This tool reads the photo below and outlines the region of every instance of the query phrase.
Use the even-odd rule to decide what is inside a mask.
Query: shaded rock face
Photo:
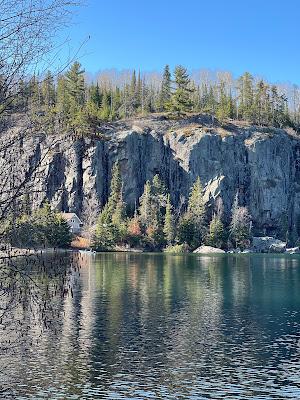
[[[273,235],[280,230],[283,223],[291,229],[295,229],[300,212],[300,140],[282,130],[272,130],[234,127],[227,131],[210,128],[194,118],[193,121],[175,122],[156,121],[151,119],[112,125],[105,138],[86,138],[78,139],[66,137],[40,135],[23,141],[2,156],[6,163],[13,163],[16,173],[23,175],[33,165],[39,165],[31,184],[30,196],[33,207],[39,207],[46,198],[59,210],[77,212],[80,216],[90,204],[101,207],[107,200],[113,162],[119,161],[123,180],[124,200],[132,211],[143,191],[144,183],[158,173],[170,191],[172,200],[176,206],[188,197],[190,186],[199,174],[204,188],[204,197],[211,214],[217,198],[222,197],[225,217],[229,220],[234,198],[237,192],[240,205],[247,205],[253,218],[254,228],[263,233]]]

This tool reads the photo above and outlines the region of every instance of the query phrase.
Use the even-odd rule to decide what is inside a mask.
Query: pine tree
[[[151,186],[150,181],[147,181],[144,186],[144,191],[140,199],[140,206],[139,208],[140,220],[144,228],[146,229],[151,225],[153,218],[152,202],[151,193]]]
[[[212,219],[210,223],[208,236],[207,237],[207,241],[209,245],[214,247],[221,248],[224,246],[225,233],[223,224],[220,217],[215,215]]]
[[[101,106],[101,102],[102,98],[99,87],[99,86],[98,82],[96,85],[92,84],[89,89],[89,100],[93,103],[94,103],[97,108],[100,108]]]
[[[194,226],[194,234],[193,241],[191,244],[195,246],[199,246],[204,237],[205,229],[205,207],[203,199],[203,189],[199,176],[196,180],[192,186],[189,198],[188,205],[187,214],[189,219]]]
[[[152,206],[154,212],[157,216],[158,221],[162,223],[162,217],[163,211],[166,205],[167,195],[167,193],[166,188],[164,184],[161,180],[158,174],[157,174],[153,177],[152,181],[151,190]]]
[[[218,119],[222,122],[227,118],[232,118],[233,114],[233,107],[231,95],[227,95],[225,89],[225,84],[222,80],[220,83],[219,89],[220,93],[220,100],[217,109],[216,115]]]
[[[69,116],[69,107],[70,107],[68,94],[67,91],[67,84],[66,79],[63,75],[58,77],[57,86],[57,95],[56,110],[58,114],[60,124],[65,124]]]
[[[40,109],[41,103],[41,96],[39,83],[37,78],[35,75],[30,79],[29,84],[29,107],[32,112],[36,112]]]
[[[54,79],[52,73],[48,71],[42,83],[42,89],[41,87],[43,102],[47,110],[55,105],[55,90]]]
[[[170,245],[172,244],[175,236],[174,227],[174,219],[172,213],[172,207],[170,199],[170,195],[168,193],[167,199],[165,216],[164,221],[164,226],[163,230],[165,237],[166,242]]]
[[[191,93],[190,83],[190,79],[186,69],[182,66],[176,66],[174,73],[176,86],[176,89],[172,97],[172,101],[171,110],[178,112],[187,112],[191,110],[192,104],[190,99]]]
[[[102,98],[101,110],[100,115],[101,119],[106,121],[109,119],[110,115],[110,99],[109,95],[107,91],[105,91]]]
[[[239,117],[252,121],[254,116],[254,97],[253,82],[253,78],[251,74],[246,72],[238,79],[238,94],[239,104],[238,111]]]
[[[67,92],[71,99],[77,107],[83,106],[85,101],[85,90],[84,71],[81,66],[80,62],[74,62],[66,74],[66,84]]]
[[[118,204],[122,199],[122,182],[119,163],[117,160],[113,165],[111,175],[110,191],[110,195],[107,203],[109,212],[111,216],[113,215],[118,205]]]
[[[117,161],[113,166],[112,171],[112,175],[110,189],[110,194],[107,202],[99,216],[96,228],[93,247],[100,249],[108,249],[112,247],[117,243],[123,240],[126,233],[125,212],[125,207],[122,195],[122,183],[119,165]]]
[[[169,109],[170,108],[171,92],[171,75],[170,70],[168,65],[166,65],[164,69],[163,75],[160,92],[159,107],[161,111],[165,111]]]
[[[255,121],[257,124],[262,125],[268,124],[269,119],[270,121],[271,111],[270,100],[268,90],[268,85],[266,85],[264,81],[260,80],[257,84],[255,91],[254,109]]]
[[[180,244],[181,243],[185,243],[189,246],[194,247],[195,225],[192,220],[189,214],[185,213],[186,214],[181,215],[177,228],[177,238]]]

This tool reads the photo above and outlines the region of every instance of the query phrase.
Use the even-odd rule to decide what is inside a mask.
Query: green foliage
[[[168,65],[166,65],[164,69],[162,81],[161,86],[159,101],[159,105],[160,111],[165,111],[169,109],[170,109],[171,105],[170,103],[171,99],[171,75],[170,70]]]
[[[188,244],[191,248],[196,248],[202,243],[205,236],[205,207],[203,197],[203,190],[200,179],[198,176],[192,187],[190,193],[187,210],[181,217],[179,221],[177,234],[179,242],[184,242]]]
[[[208,245],[219,248],[223,248],[225,243],[225,233],[224,226],[219,216],[214,216],[211,221],[209,227],[209,231],[206,240]]]
[[[192,92],[190,79],[188,74],[187,69],[180,65],[175,67],[174,75],[175,77],[176,89],[172,96],[171,110],[181,113],[182,112],[186,112],[191,111],[192,107],[191,96],[191,92]]]
[[[170,245],[165,248],[164,251],[166,253],[177,254],[188,253],[190,250],[188,245],[184,243],[182,244]]]
[[[165,213],[164,222],[164,226],[163,230],[165,237],[165,239],[169,246],[173,243],[175,237],[175,233],[174,220],[172,213],[172,207],[170,199],[170,195],[168,193],[167,198],[167,200]]]
[[[193,240],[191,244],[195,246],[199,246],[202,241],[204,237],[205,231],[205,207],[203,197],[203,188],[199,177],[198,176],[191,190],[188,204],[188,208],[187,212],[190,220],[194,225],[194,235]]]
[[[72,237],[68,223],[64,220],[60,214],[52,210],[47,202],[42,208],[34,212],[30,215],[24,215],[17,219],[15,223],[10,226],[8,236],[10,241],[13,245],[24,246],[31,246],[35,247],[40,246],[63,247],[67,247],[71,244]]]
[[[195,230],[195,225],[193,220],[191,216],[187,213],[185,213],[179,220],[179,221],[177,229],[177,237],[179,242],[181,243],[185,243],[192,247],[196,247],[195,242],[194,244]]]
[[[153,182],[147,181],[144,187],[144,192],[140,199],[140,208],[139,206],[140,221],[144,232],[148,237],[152,243],[153,247],[159,247],[163,245],[165,240],[164,237],[164,218],[167,196],[167,192],[165,186],[159,177],[159,175],[155,175],[151,181]]]
[[[112,168],[112,173],[110,190],[110,194],[107,202],[100,214],[98,218],[95,234],[93,240],[93,247],[99,250],[104,250],[113,248],[117,244],[122,242],[126,236],[127,230],[125,215],[125,205],[123,201],[122,190],[122,183],[119,164],[117,161]]]
[[[227,72],[219,75],[217,80],[205,78],[199,83],[191,80],[186,68],[182,66],[176,66],[173,77],[167,64],[165,67],[160,81],[147,79],[147,77],[133,71],[129,80],[124,77],[122,81],[107,80],[94,84],[87,85],[84,78],[84,71],[79,63],[75,62],[66,73],[58,77],[56,83],[50,71],[42,79],[34,75],[26,81],[20,81],[15,91],[20,94],[12,103],[12,108],[17,111],[30,112],[34,115],[41,117],[46,114],[50,116],[51,126],[56,126],[58,121],[60,129],[71,130],[79,135],[93,133],[99,129],[99,124],[104,121],[119,119],[156,112],[171,111],[167,116],[177,118],[187,112],[206,112],[216,116],[221,123],[226,122],[230,118],[246,120],[250,123],[261,125],[280,127],[292,126],[299,127],[300,115],[300,109],[298,88],[291,90],[293,98],[287,98],[282,89],[274,85],[270,85],[262,80],[255,83],[252,75],[246,72],[235,82]],[[176,85],[172,89],[172,81]]]
[[[150,181],[147,181],[144,186],[144,191],[140,199],[140,205],[139,209],[140,219],[142,225],[144,229],[146,229],[151,226],[153,216],[152,203],[152,199],[151,186]]]

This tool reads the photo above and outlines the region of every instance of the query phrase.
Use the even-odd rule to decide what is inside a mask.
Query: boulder
[[[268,253],[281,253],[285,252],[286,248],[286,243],[278,239],[273,238],[273,237],[266,236],[264,237],[253,237],[252,247],[255,252]]]
[[[219,253],[219,254],[224,253],[225,253],[225,251],[221,249],[210,246],[207,246],[203,245],[193,251],[193,253],[202,254]]]
[[[299,247],[296,247],[292,248],[287,248],[285,252],[289,254],[299,254],[300,252],[300,251]]]

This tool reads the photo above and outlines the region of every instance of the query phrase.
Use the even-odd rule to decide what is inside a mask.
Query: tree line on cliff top
[[[28,81],[23,80],[19,81],[17,90],[19,94],[11,104],[11,111],[30,112],[43,118],[49,122],[60,126],[81,134],[96,132],[101,121],[110,121],[157,112],[169,112],[178,116],[188,113],[195,113],[202,112],[211,114],[222,123],[229,119],[245,120],[252,124],[279,127],[292,127],[298,130],[300,118],[300,92],[298,87],[294,85],[288,92],[280,86],[271,85],[262,79],[257,79],[247,72],[235,80],[227,73],[219,74],[216,79],[211,79],[207,76],[200,79],[191,78],[185,67],[177,65],[172,73],[167,64],[162,74],[150,79],[147,75],[134,71],[119,79],[111,77],[104,79],[99,78],[89,84],[84,70],[79,62],[74,62],[67,72],[56,77],[49,72],[42,78],[33,75]]]

